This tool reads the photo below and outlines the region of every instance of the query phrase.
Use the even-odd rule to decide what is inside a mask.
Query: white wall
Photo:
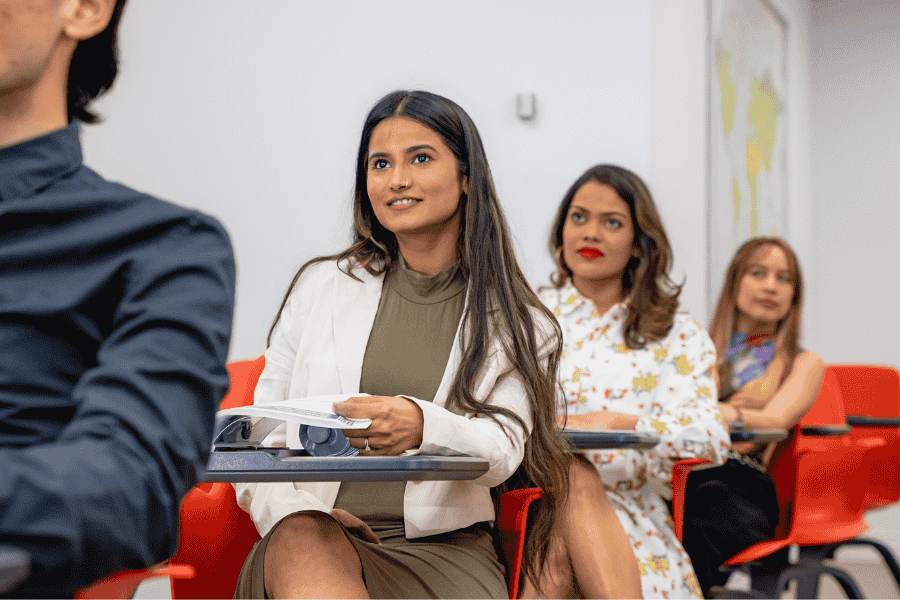
[[[828,362],[858,362],[900,365],[900,320],[896,315],[896,304],[900,291],[900,267],[897,262],[897,225],[900,221],[900,56],[900,3],[856,3],[854,11],[833,2],[820,1],[813,4],[814,123],[813,158],[816,177],[815,248],[819,257],[815,278],[822,283],[816,301],[818,329],[814,343]]]
[[[787,110],[788,130],[788,231],[787,240],[794,249],[804,270],[807,296],[818,288],[819,282],[810,276],[815,270],[818,258],[813,247],[814,215],[817,208],[812,190],[811,155],[810,148],[812,132],[811,107],[812,103],[809,35],[810,25],[807,0],[770,0],[787,20],[789,24],[788,77],[788,106]],[[811,348],[816,321],[807,304],[801,334],[801,343]]]
[[[650,136],[648,141],[650,154],[649,184],[657,202],[673,248],[674,258],[673,279],[684,284],[680,298],[682,307],[692,312],[704,325],[712,308],[708,306],[707,257],[707,203],[706,198],[707,146],[706,113],[707,100],[706,45],[707,14],[705,1],[654,0],[651,4],[650,114]]]
[[[821,353],[827,362],[881,363],[900,367],[900,322],[896,315],[896,304],[900,291],[900,269],[897,262],[897,226],[900,221],[900,42],[900,3],[855,2],[851,6],[833,1],[815,1],[812,6],[811,35],[813,80],[813,171],[815,176],[814,247],[818,258],[813,276],[817,283],[812,315],[817,327],[813,330],[810,345]],[[900,508],[896,506],[867,514],[874,534],[900,553]]]
[[[566,188],[588,167],[599,162],[621,163],[646,179],[656,198],[675,253],[674,278],[686,281],[681,304],[705,323],[711,310],[707,279],[706,128],[706,0],[465,0],[443,1],[281,0],[131,0],[121,26],[122,73],[113,91],[98,104],[107,122],[84,130],[86,160],[106,176],[218,216],[230,231],[238,258],[238,297],[231,358],[253,357],[263,352],[265,334],[292,273],[309,257],[343,248],[348,241],[353,162],[364,114],[381,95],[395,88],[426,88],[454,99],[469,112],[480,129],[525,272],[533,286],[544,285],[553,267],[545,248],[550,220]],[[779,8],[791,23],[790,88],[792,103],[789,151],[792,203],[790,239],[808,265],[808,181],[806,23],[804,0],[778,0]],[[539,115],[530,123],[514,116],[517,92],[535,92]]]
[[[308,258],[343,247],[349,238],[349,210],[356,145],[366,111],[377,98],[395,88],[425,88],[451,97],[467,110],[480,129],[526,274],[534,286],[544,284],[553,266],[545,250],[550,219],[565,190],[587,167],[600,162],[619,163],[646,178],[657,199],[675,251],[675,277],[687,279],[681,305],[706,321],[705,128],[705,1],[527,0],[386,1],[308,0],[303,2],[232,0],[131,0],[122,24],[122,74],[113,91],[98,104],[108,120],[84,131],[86,159],[104,175],[218,216],[230,231],[239,261],[238,303],[231,358],[255,356],[264,350],[264,336],[293,271]],[[522,90],[537,93],[538,117],[528,124],[515,118],[515,95]]]

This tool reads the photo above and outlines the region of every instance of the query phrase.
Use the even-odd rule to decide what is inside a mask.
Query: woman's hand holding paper
[[[351,446],[359,448],[363,456],[391,456],[398,455],[407,450],[421,445],[424,425],[424,417],[421,408],[413,401],[403,397],[369,396],[350,398],[346,401],[333,404],[335,413],[352,419],[372,419],[371,425],[367,429],[342,430],[349,439]]]

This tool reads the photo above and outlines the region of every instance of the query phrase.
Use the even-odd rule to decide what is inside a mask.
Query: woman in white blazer
[[[239,505],[250,513],[262,537],[246,561],[235,597],[507,597],[503,571],[494,552],[489,529],[495,516],[490,489],[504,483],[521,465],[524,478],[554,491],[534,527],[548,531],[567,488],[567,459],[555,426],[555,381],[560,352],[560,333],[555,321],[528,285],[517,264],[479,135],[469,116],[452,101],[427,92],[390,93],[374,105],[366,120],[359,149],[354,200],[354,244],[339,254],[312,259],[295,275],[269,336],[266,365],[255,392],[256,404],[326,394],[371,393],[336,405],[336,411],[349,417],[373,419],[368,429],[346,431],[351,444],[363,455],[395,455],[406,452],[440,455],[468,455],[488,459],[489,471],[475,481],[430,481],[393,484],[301,483],[235,484]],[[276,431],[266,443],[298,446],[297,426]],[[541,561],[547,550],[544,536],[534,536],[529,551]],[[526,565],[533,577],[536,566]]]

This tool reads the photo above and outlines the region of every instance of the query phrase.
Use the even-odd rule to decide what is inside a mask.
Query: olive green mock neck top
[[[409,396],[432,402],[442,380],[464,309],[467,285],[458,263],[432,276],[423,275],[409,269],[402,257],[386,274],[376,315],[364,356],[360,386],[360,392],[381,396]],[[334,506],[357,516],[375,529],[403,527],[403,498],[406,482],[343,482]]]

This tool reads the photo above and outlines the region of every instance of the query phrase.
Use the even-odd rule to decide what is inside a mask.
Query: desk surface
[[[576,449],[607,449],[622,448],[645,449],[651,448],[658,444],[661,439],[657,433],[639,432],[628,430],[585,430],[570,428],[564,428],[563,433]]]
[[[785,439],[789,436],[789,431],[784,429],[764,429],[742,428],[730,428],[730,437],[732,442],[777,442]]]
[[[894,417],[878,417],[863,415],[847,415],[846,418],[847,423],[852,426],[877,427],[900,427],[900,418]]]
[[[30,557],[28,553],[22,550],[7,546],[0,546],[0,594],[1,594],[13,589],[28,577],[30,569]]]
[[[335,481],[381,481],[470,480],[481,476],[489,469],[489,463],[486,459],[452,456],[383,456],[313,457],[282,449],[267,449],[220,451],[213,451],[203,480],[209,482],[290,482]]]
[[[802,434],[807,436],[828,437],[840,437],[848,434],[852,431],[852,427],[849,425],[805,425],[801,427]]]

